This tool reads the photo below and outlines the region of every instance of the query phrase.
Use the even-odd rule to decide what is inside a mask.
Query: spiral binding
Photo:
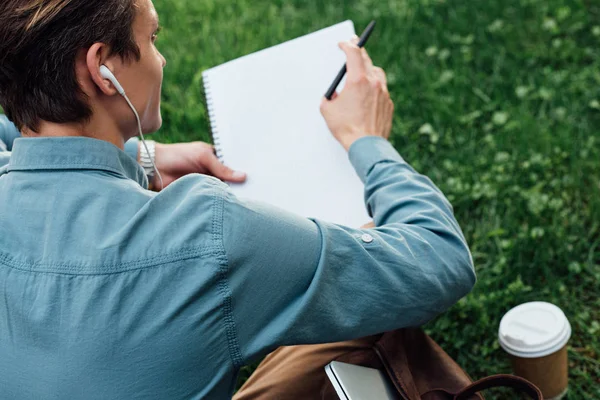
[[[219,136],[219,131],[217,125],[215,113],[213,104],[212,95],[210,84],[207,74],[203,75],[207,110],[210,124],[210,125],[213,144],[217,158],[224,164],[223,151],[221,145],[221,140]]]

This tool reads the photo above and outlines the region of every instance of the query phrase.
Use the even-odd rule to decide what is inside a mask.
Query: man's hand
[[[221,163],[215,154],[213,146],[203,142],[192,142],[188,143],[166,144],[156,143],[155,164],[162,177],[164,187],[166,187],[178,178],[191,173],[199,173],[213,176],[224,181],[240,183],[246,181],[246,174],[241,172],[235,171],[227,167]],[[157,176],[155,176],[152,183],[153,189],[160,190],[160,182]]]
[[[358,48],[355,42],[340,42],[340,47],[347,55],[347,79],[344,89],[339,95],[335,95],[330,101],[324,98],[321,104],[321,111],[331,132],[347,151],[357,139],[366,136],[379,136],[388,139],[391,129],[394,107],[389,95],[385,73],[382,69],[374,66],[365,49]]]

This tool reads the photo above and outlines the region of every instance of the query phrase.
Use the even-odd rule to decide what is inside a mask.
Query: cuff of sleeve
[[[139,148],[138,145],[139,139],[135,138],[132,138],[126,142],[124,147],[124,151],[132,158],[137,162],[138,160],[138,152]]]
[[[362,182],[365,183],[367,176],[373,167],[378,163],[384,161],[392,161],[406,163],[389,141],[381,137],[372,136],[368,136],[356,140],[351,146],[349,150],[349,158],[351,163],[355,169]]]

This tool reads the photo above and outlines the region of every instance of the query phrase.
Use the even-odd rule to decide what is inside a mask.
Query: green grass
[[[359,31],[374,17],[380,22],[368,46],[374,62],[388,71],[390,91],[397,107],[391,142],[408,161],[435,181],[452,201],[473,253],[479,280],[474,292],[427,327],[436,340],[475,378],[510,371],[508,361],[495,340],[500,317],[511,307],[529,300],[551,301],[564,309],[574,329],[570,347],[570,399],[600,399],[600,6],[597,1],[569,0],[352,0],[342,1],[291,0],[217,0],[154,0],[165,28],[158,44],[168,60],[163,97],[164,128],[155,136],[162,141],[209,140],[207,116],[201,93],[201,71],[237,57],[350,18]]]

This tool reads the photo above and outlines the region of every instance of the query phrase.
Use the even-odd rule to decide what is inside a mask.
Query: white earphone
[[[136,110],[125,93],[125,91],[122,86],[111,71],[104,65],[100,65],[100,70],[101,76],[105,79],[109,80],[115,87],[118,92],[126,101],[133,112],[135,116],[137,121],[139,134],[143,144],[146,150],[147,154],[150,154],[142,132],[141,124],[139,116]],[[159,179],[161,187],[161,191],[164,187],[162,177],[159,172],[155,165],[154,160],[151,159],[152,166]]]
[[[100,68],[100,72],[102,77],[110,81],[121,95],[125,95],[125,92],[123,88],[118,81],[114,75],[105,65],[101,65]]]

